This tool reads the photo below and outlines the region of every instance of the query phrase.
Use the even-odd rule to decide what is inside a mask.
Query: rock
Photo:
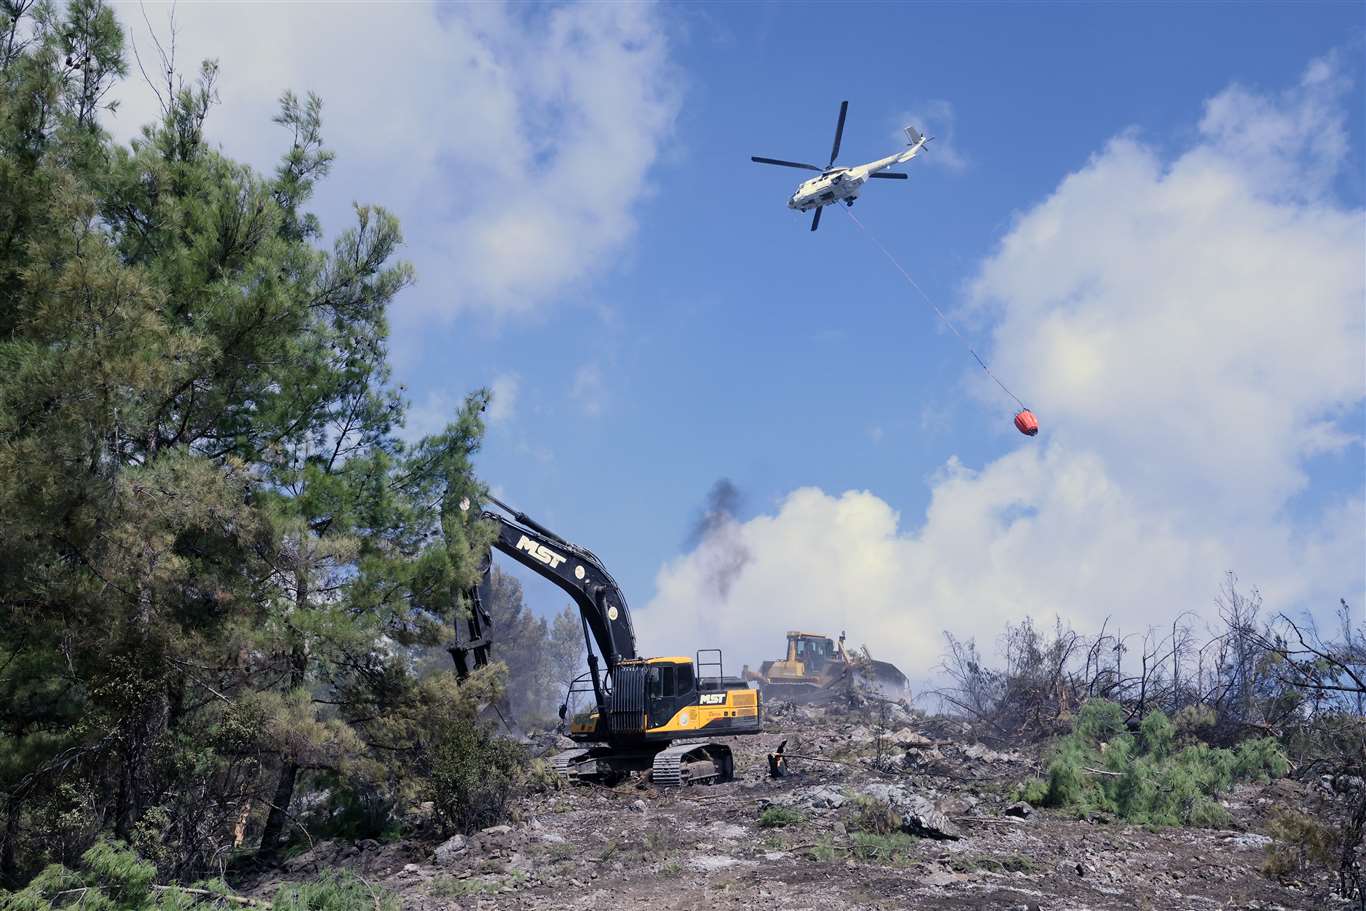
[[[643,813],[647,810],[647,805],[643,799],[637,799],[630,804],[631,809],[637,812]]]
[[[1004,757],[980,743],[975,743],[962,750],[963,755],[967,758],[976,760],[991,761],[996,761]]]
[[[1272,843],[1273,839],[1265,835],[1254,833],[1243,833],[1234,836],[1229,839],[1230,843],[1242,847],[1264,848]]]
[[[740,863],[738,859],[725,855],[708,854],[704,855],[695,855],[688,859],[687,865],[698,872],[712,872],[736,865]]]
[[[942,870],[933,870],[920,878],[920,882],[926,885],[938,887],[946,886],[966,879],[965,876]]]
[[[838,809],[846,803],[847,799],[838,791],[828,786],[817,786],[806,793],[799,802],[811,809]]]
[[[933,746],[933,741],[929,738],[908,728],[902,728],[891,735],[892,739],[900,746],[904,748],[919,747],[929,747]]]
[[[1023,801],[1019,801],[1010,805],[1003,811],[1003,815],[1024,819],[1028,818],[1032,815],[1033,809],[1029,804]]]
[[[916,797],[909,808],[901,808],[903,815],[902,829],[912,834],[936,839],[957,840],[963,837],[958,827],[941,812],[927,799]]]
[[[333,841],[327,840],[318,843],[309,850],[290,859],[283,865],[285,870],[292,873],[299,872],[309,872],[319,869],[337,855],[337,847]]]
[[[942,759],[942,755],[936,747],[925,748],[909,747],[906,751],[902,764],[907,766],[928,765]]]
[[[863,786],[862,794],[885,803],[902,816],[901,828],[908,833],[936,839],[956,840],[962,837],[959,829],[928,798],[907,792],[903,786],[881,783],[873,783]]]
[[[749,831],[742,826],[721,821],[710,824],[706,830],[707,834],[713,837],[728,840],[734,840],[746,837]]]
[[[512,831],[512,827],[507,825],[497,825],[483,828],[480,833],[493,836],[510,834]]]
[[[568,841],[562,836],[553,832],[546,831],[538,834],[537,839],[543,843],[552,844],[564,844]]]
[[[881,781],[873,781],[873,784],[864,784],[861,793],[883,803],[887,803],[894,807],[898,807],[909,800],[911,795],[908,795],[905,788],[898,784],[888,784]]]
[[[465,852],[468,846],[468,840],[462,835],[457,834],[448,839],[435,849],[433,855],[435,863],[440,866],[447,866],[453,863],[459,855]]]

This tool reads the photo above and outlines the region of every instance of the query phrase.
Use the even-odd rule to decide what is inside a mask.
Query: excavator
[[[494,497],[488,499],[499,511],[483,508],[479,517],[497,530],[489,552],[482,557],[480,582],[465,593],[467,638],[449,646],[459,680],[490,662],[492,619],[483,603],[490,590],[493,548],[554,584],[569,595],[581,615],[589,669],[571,683],[559,711],[562,722],[579,697],[592,707],[569,718],[568,736],[579,745],[553,757],[555,771],[571,781],[615,784],[632,773],[648,770],[656,787],[729,781],[734,771],[732,750],[711,738],[759,733],[761,721],[760,693],[741,678],[724,676],[720,649],[701,649],[693,657],[640,657],[625,595],[601,561],[590,551],[571,542]],[[459,506],[467,512],[471,504],[465,499]]]

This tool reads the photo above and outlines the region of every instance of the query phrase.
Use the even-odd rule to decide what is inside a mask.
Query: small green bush
[[[758,822],[759,828],[779,828],[799,824],[804,821],[804,816],[797,810],[787,807],[774,805],[766,807],[761,813]]]
[[[912,860],[918,839],[898,830],[883,834],[865,831],[858,831],[850,833],[850,852],[857,858],[886,865],[902,865]]]
[[[186,911],[192,907],[200,911],[241,911],[242,903],[221,880],[196,883],[193,887],[155,884],[156,868],[123,843],[101,839],[83,854],[78,871],[56,864],[49,866],[20,891],[3,897],[4,911],[52,911],[77,907],[84,911]],[[392,894],[372,888],[350,873],[334,871],[311,882],[291,884],[277,892],[270,904],[272,911],[399,911]]]
[[[1255,740],[1244,741],[1236,747],[1233,774],[1237,777],[1263,782],[1273,778],[1283,777],[1289,772],[1290,764],[1277,742],[1271,738],[1262,738]]]
[[[1121,705],[1105,700],[1093,699],[1088,701],[1082,706],[1074,726],[1074,734],[1083,740],[1093,743],[1108,741],[1125,730],[1125,712]]]
[[[1217,722],[1217,716],[1214,709],[1205,705],[1188,705],[1179,710],[1173,721],[1179,737],[1187,739],[1203,739],[1213,730]]]
[[[1029,780],[1020,788],[1020,798],[1047,806],[1072,809],[1081,817],[1097,811],[1113,813],[1130,822],[1163,826],[1188,825],[1216,827],[1230,823],[1229,814],[1214,799],[1238,781],[1263,781],[1285,774],[1289,765],[1277,742],[1269,738],[1243,742],[1236,750],[1222,749],[1195,742],[1179,747],[1179,727],[1158,711],[1143,719],[1136,736],[1125,732],[1123,707],[1101,700],[1092,700],[1082,708],[1073,733],[1057,742],[1047,768],[1046,781]]]
[[[1268,828],[1273,841],[1268,847],[1266,860],[1262,869],[1264,874],[1275,877],[1289,876],[1311,867],[1335,866],[1338,859],[1342,835],[1331,826],[1323,823],[1308,814],[1295,810],[1283,810],[1273,818]]]
[[[399,905],[394,896],[383,890],[370,886],[348,871],[334,871],[321,875],[317,880],[284,886],[275,895],[271,903],[272,911],[398,911]]]
[[[1188,824],[1195,827],[1206,828],[1224,828],[1232,824],[1232,818],[1228,811],[1220,804],[1212,800],[1202,798],[1195,801],[1188,815]]]
[[[833,841],[829,836],[822,836],[809,849],[813,860],[823,863],[832,863],[840,859],[847,850]]]
[[[1033,806],[1043,806],[1049,792],[1049,783],[1039,778],[1031,778],[1021,783],[1017,788],[1014,795],[1014,800],[1023,801]]]
[[[853,812],[847,823],[849,830],[880,836],[888,836],[900,831],[903,820],[901,814],[886,802],[862,794],[856,799]]]
[[[472,832],[499,823],[504,817],[508,801],[525,780],[526,755],[522,746],[508,739],[497,737],[484,725],[473,719],[456,716],[435,721],[428,751],[427,785],[439,821],[444,831]]]
[[[1139,739],[1144,753],[1160,761],[1171,754],[1176,737],[1176,729],[1164,713],[1157,711],[1147,716],[1140,724]]]

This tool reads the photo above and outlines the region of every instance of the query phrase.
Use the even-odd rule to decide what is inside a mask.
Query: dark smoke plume
[[[738,521],[736,515],[742,501],[742,494],[729,478],[720,478],[712,487],[707,496],[703,510],[691,529],[686,542],[688,549],[701,552],[707,580],[720,598],[724,600],[740,573],[751,558],[751,554],[740,538]]]

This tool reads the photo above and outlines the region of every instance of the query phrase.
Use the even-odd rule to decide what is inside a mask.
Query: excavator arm
[[[545,578],[565,592],[578,607],[585,629],[585,638],[593,641],[610,674],[621,660],[637,658],[635,636],[627,603],[620,587],[595,555],[586,549],[573,544],[529,517],[492,498],[490,500],[508,515],[485,508],[479,518],[494,525],[497,533],[491,547]],[[482,558],[480,582],[465,593],[471,608],[467,619],[468,639],[449,646],[460,679],[468,675],[470,657],[476,669],[489,663],[492,620],[483,604],[489,591],[493,557],[491,551]],[[596,657],[590,646],[588,653],[595,694],[600,707],[604,704]]]

